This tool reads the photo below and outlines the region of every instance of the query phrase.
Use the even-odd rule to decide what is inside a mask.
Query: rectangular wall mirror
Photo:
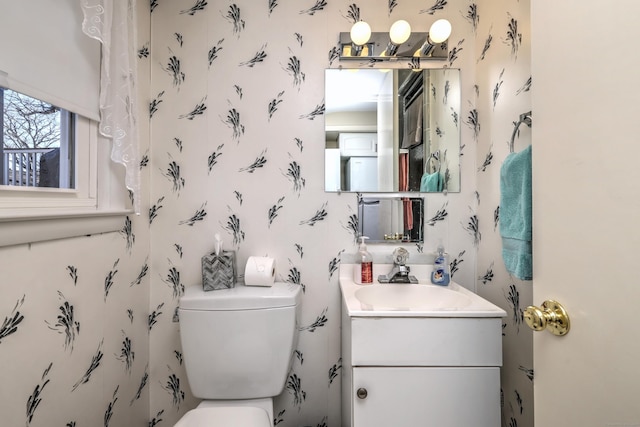
[[[382,195],[362,197],[358,195],[358,229],[359,235],[368,237],[367,242],[376,243],[399,243],[424,242],[424,199],[419,197],[406,198],[400,197],[387,197]]]
[[[460,192],[460,69],[327,69],[325,75],[325,191],[333,192]]]

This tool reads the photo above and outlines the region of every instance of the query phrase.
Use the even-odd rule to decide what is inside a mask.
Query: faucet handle
[[[409,257],[409,252],[405,249],[401,247],[399,247],[394,250],[392,254],[393,262],[397,265],[405,265]]]

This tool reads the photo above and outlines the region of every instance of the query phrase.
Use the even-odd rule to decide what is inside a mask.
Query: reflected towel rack
[[[404,110],[408,109],[411,104],[423,93],[423,78],[422,73],[413,73],[412,71],[409,75],[401,85],[398,90],[399,95],[403,101],[404,106]]]
[[[519,128],[522,123],[525,123],[530,129],[532,125],[532,111],[520,114],[518,122],[514,122],[514,128],[509,145],[509,152],[512,153],[514,152],[514,146],[515,138],[518,133]]]

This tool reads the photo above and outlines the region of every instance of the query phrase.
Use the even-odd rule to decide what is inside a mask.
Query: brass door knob
[[[562,336],[568,334],[570,327],[570,322],[568,314],[562,305],[556,301],[552,300],[543,301],[542,307],[528,306],[524,313],[524,320],[531,329],[535,331],[540,331],[546,329],[555,335]]]

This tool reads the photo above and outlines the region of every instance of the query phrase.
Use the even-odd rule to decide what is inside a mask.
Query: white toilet
[[[191,391],[194,396],[203,400],[198,407],[186,413],[175,426],[180,427],[213,427],[222,426],[265,427],[273,426],[273,398],[282,392],[289,372],[298,336],[298,326],[297,321],[301,297],[300,286],[284,283],[276,283],[270,287],[251,287],[240,284],[234,288],[204,292],[201,287],[188,287],[179,303],[180,334],[184,361]]]

